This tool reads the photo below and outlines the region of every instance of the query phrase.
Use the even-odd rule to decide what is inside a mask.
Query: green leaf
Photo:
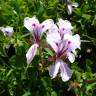
[[[51,96],[57,96],[57,94],[54,90],[51,94]]]
[[[31,93],[30,92],[26,92],[21,96],[31,96]]]
[[[82,17],[87,20],[90,20],[91,16],[92,15],[86,14],[82,14]]]

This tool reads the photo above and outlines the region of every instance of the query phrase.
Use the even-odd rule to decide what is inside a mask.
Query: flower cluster
[[[64,62],[63,61],[61,58],[64,57],[64,58],[68,58],[71,63],[73,63],[75,60],[75,49],[79,48],[80,50],[80,36],[78,34],[74,35],[73,36],[71,30],[72,28],[71,23],[69,21],[60,19],[59,20],[57,24],[54,24],[54,25],[49,31],[47,34],[47,41],[49,44],[53,49],[55,53],[55,61],[54,61],[55,63],[50,67],[49,71],[49,75],[53,78],[55,78],[60,68],[60,74],[63,81],[66,81],[70,79],[72,74],[72,73],[67,64]]]
[[[39,46],[43,34],[45,31],[47,36],[46,38],[47,42],[52,48],[54,52],[55,59],[54,60],[54,64],[50,67],[49,72],[49,76],[50,74],[51,78],[55,78],[56,77],[59,70],[60,70],[60,75],[63,81],[66,81],[70,79],[72,75],[72,73],[70,69],[66,63],[64,62],[62,58],[68,58],[71,63],[73,63],[75,60],[75,55],[77,47],[79,50],[80,48],[80,36],[78,34],[74,35],[73,35],[71,30],[73,29],[72,25],[71,24],[68,20],[64,20],[60,18],[59,18],[57,23],[55,25],[52,19],[45,20],[45,21],[40,24],[38,20],[34,15],[32,18],[26,17],[24,20],[24,25],[32,34],[34,39],[34,43],[29,49],[26,55],[27,60],[27,64],[30,64],[34,57],[36,53],[36,51]]]

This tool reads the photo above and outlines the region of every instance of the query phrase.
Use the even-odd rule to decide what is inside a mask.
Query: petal
[[[67,30],[69,29],[69,30],[73,29],[73,28],[71,24],[68,20],[64,20],[60,18],[58,20],[59,22],[57,24],[61,30],[63,28]]]
[[[24,19],[24,25],[31,33],[39,24],[39,23],[38,19],[34,16],[32,18],[26,17]]]
[[[75,2],[73,3],[72,4],[73,7],[78,7],[80,5],[76,2]]]
[[[45,39],[47,39],[47,43],[51,46],[56,53],[57,53],[58,49],[58,45],[57,44],[61,41],[61,37],[59,32],[57,31],[59,30],[57,26],[54,24],[52,28],[51,28],[47,34],[47,38]]]
[[[68,10],[68,14],[71,15],[72,13],[72,5],[70,4],[67,5]]]
[[[65,34],[64,36],[64,40],[68,40],[66,41],[71,42],[69,46],[68,46],[70,50],[70,51],[74,50],[78,48],[80,49],[80,43],[81,45],[80,36],[77,34],[73,36],[69,34]]]
[[[0,30],[4,33],[5,32],[5,28],[4,27],[0,27]]]
[[[55,78],[59,70],[60,64],[60,63],[57,59],[55,63],[55,64],[52,65],[49,70],[49,74],[53,80],[54,77]]]
[[[59,31],[58,27],[54,24],[50,30],[48,31],[47,36],[47,40],[48,40],[58,43],[58,41],[62,40],[61,39],[60,33],[57,31]]]
[[[36,44],[33,44],[29,49],[26,55],[27,60],[27,64],[30,64],[34,57],[36,53],[37,47],[40,45]]]
[[[66,63],[64,63],[61,59],[60,62],[60,66],[61,74],[60,74],[63,81],[67,81],[71,78],[72,74],[70,69],[69,68]]]
[[[73,63],[75,60],[75,55],[73,53],[69,52],[68,51],[67,56],[68,58],[71,63]]]
[[[60,33],[65,35],[66,34],[71,34],[72,36],[72,31],[69,29],[64,29],[62,28],[60,32]]]
[[[58,47],[55,42],[51,41],[50,40],[49,38],[47,41],[48,43],[57,54],[58,51]]]
[[[5,27],[0,27],[0,29],[4,34],[6,36],[11,37],[13,33],[14,32],[13,27],[7,26],[4,28]]]
[[[46,20],[40,24],[41,31],[42,33],[51,28],[54,23],[52,19],[48,19]]]
[[[76,50],[72,50],[72,53],[76,56],[77,55],[77,51]]]
[[[80,36],[77,34],[73,36],[75,43],[76,48],[81,49],[80,46],[81,43]]]
[[[5,27],[5,31],[7,31],[11,33],[13,32],[13,27],[7,26]]]

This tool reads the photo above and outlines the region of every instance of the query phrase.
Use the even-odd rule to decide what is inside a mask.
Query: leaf
[[[31,96],[32,94],[30,92],[26,92],[21,96]]]
[[[57,96],[57,94],[54,90],[52,93],[51,91],[51,96]]]
[[[91,16],[92,15],[86,14],[82,14],[82,17],[87,20],[90,20]]]
[[[13,69],[10,69],[6,76],[7,77],[9,77],[13,71]]]

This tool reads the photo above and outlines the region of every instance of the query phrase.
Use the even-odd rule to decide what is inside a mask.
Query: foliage
[[[78,2],[79,6],[77,8],[73,8],[73,12],[72,15],[68,15],[65,2],[64,0],[0,0],[0,26],[6,26],[8,25],[13,27],[14,29],[14,33],[12,37],[13,38],[6,38],[0,31],[0,96],[95,96],[96,94],[96,41],[96,0],[72,0],[72,2]],[[76,33],[80,34],[82,40],[81,49],[78,53],[76,60],[73,64],[70,64],[73,74],[71,79],[67,82],[63,82],[59,76],[54,79],[51,79],[48,73],[48,66],[53,63],[52,62],[48,62],[48,56],[51,56],[52,54],[51,50],[46,49],[48,48],[42,48],[43,52],[41,55],[37,54],[30,65],[26,65],[26,53],[29,47],[32,43],[32,37],[28,30],[24,27],[23,22],[25,17],[32,17],[33,15],[37,15],[36,16],[40,21],[41,22],[46,19],[50,18],[54,20],[56,22],[59,17],[64,18],[62,19],[67,19],[73,23],[71,24],[75,27],[74,28],[73,32]],[[11,46],[8,49],[7,46]],[[40,63],[42,63],[42,67],[41,65]]]

